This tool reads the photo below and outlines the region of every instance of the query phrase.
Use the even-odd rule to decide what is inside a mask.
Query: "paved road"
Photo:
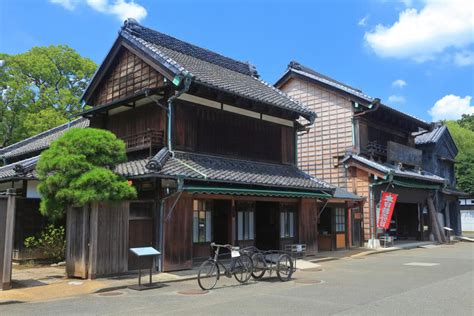
[[[306,285],[292,281],[284,283],[274,280],[255,282],[242,286],[229,279],[219,283],[220,287],[205,295],[180,295],[178,291],[198,288],[195,281],[183,282],[170,284],[164,288],[140,292],[125,290],[110,292],[105,296],[97,294],[47,302],[15,304],[0,306],[0,314],[5,315],[27,314],[36,315],[90,314],[113,315],[146,315],[150,314],[195,315],[223,314],[240,315],[268,314],[275,315],[324,315],[328,314],[347,315],[474,315],[474,243],[458,243],[454,245],[444,245],[429,249],[413,249],[368,256],[361,259],[346,259],[322,263],[323,272],[295,272],[295,280],[321,280],[323,283]]]

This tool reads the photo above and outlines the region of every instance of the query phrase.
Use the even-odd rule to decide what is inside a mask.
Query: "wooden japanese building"
[[[376,239],[380,233],[392,235],[398,240],[405,239],[427,240],[432,233],[434,238],[444,241],[442,227],[446,225],[458,230],[458,223],[459,212],[448,196],[449,191],[455,197],[454,160],[457,150],[445,127],[441,128],[399,111],[382,103],[379,99],[368,96],[360,90],[330,78],[296,62],[291,62],[286,71],[275,86],[306,105],[318,115],[316,126],[298,138],[298,162],[301,169],[316,177],[361,196],[365,197],[367,202],[363,207],[363,229],[365,241]],[[389,229],[385,232],[377,231],[378,207],[382,191],[388,191],[399,195]],[[337,221],[338,211],[333,211],[331,218],[326,219],[327,224],[318,230],[335,231],[329,223]],[[348,210],[355,215],[349,217],[360,216],[355,210]]]
[[[167,271],[191,268],[195,261],[210,255],[210,241],[246,246],[254,245],[263,249],[284,249],[287,244],[304,243],[309,254],[317,251],[317,231],[318,201],[331,198],[336,188],[303,172],[296,165],[296,134],[304,130],[315,121],[315,113],[274,87],[260,79],[254,66],[221,55],[147,28],[130,18],[122,28],[117,39],[84,94],[83,100],[93,108],[80,114],[89,119],[91,127],[106,129],[114,133],[125,142],[129,161],[118,166],[116,171],[131,181],[138,191],[138,199],[129,202],[128,247],[153,246],[162,252],[162,259],[157,268]],[[136,262],[129,256],[128,269],[136,269]]]

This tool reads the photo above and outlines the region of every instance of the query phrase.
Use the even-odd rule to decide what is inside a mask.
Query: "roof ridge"
[[[21,147],[21,145],[26,144],[30,141],[34,141],[35,140],[40,139],[46,135],[44,134],[55,132],[63,128],[69,124],[74,124],[80,121],[86,120],[86,118],[82,118],[82,117],[74,120],[70,121],[67,122],[57,126],[50,129],[34,135],[5,147],[1,148],[0,149],[0,157],[3,153],[19,148],[17,147]]]
[[[196,58],[216,64],[229,69],[251,76],[258,76],[257,72],[254,66],[248,62],[244,62],[230,57],[228,57],[216,52],[179,39],[173,36],[151,29],[140,24],[134,19],[129,18],[125,22],[121,30],[128,30],[133,35],[151,43],[166,47],[168,48]],[[206,53],[217,59],[218,57],[218,60],[211,61],[211,58],[205,58]],[[190,55],[188,51],[192,51],[196,54]],[[236,64],[235,68],[230,66],[231,63]],[[160,39],[154,38],[154,36],[162,37],[160,42]],[[176,44],[177,44],[183,47],[177,47]],[[171,45],[172,43],[176,45]]]
[[[345,83],[339,81],[333,78],[319,72],[309,67],[302,64],[297,61],[294,60],[289,63],[288,68],[290,68],[298,70],[305,72],[311,73],[325,79],[341,85],[358,92],[364,94],[362,90],[358,88],[356,88]]]

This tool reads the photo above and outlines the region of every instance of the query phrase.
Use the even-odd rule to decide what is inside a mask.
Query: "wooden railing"
[[[371,157],[378,156],[386,157],[387,155],[387,147],[378,143],[375,141],[371,141],[367,143],[366,150],[367,152]]]
[[[122,139],[125,143],[127,152],[136,151],[144,149],[150,149],[156,147],[163,146],[164,142],[163,137],[164,139],[164,132],[155,130],[148,130],[143,132],[135,134],[122,137]]]

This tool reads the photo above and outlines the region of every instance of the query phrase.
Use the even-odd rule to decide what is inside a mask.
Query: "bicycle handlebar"
[[[234,245],[227,244],[223,245],[214,243],[215,242],[211,242],[210,246],[212,247],[221,248],[227,248],[232,250],[236,249],[240,249],[237,247],[232,246]]]

